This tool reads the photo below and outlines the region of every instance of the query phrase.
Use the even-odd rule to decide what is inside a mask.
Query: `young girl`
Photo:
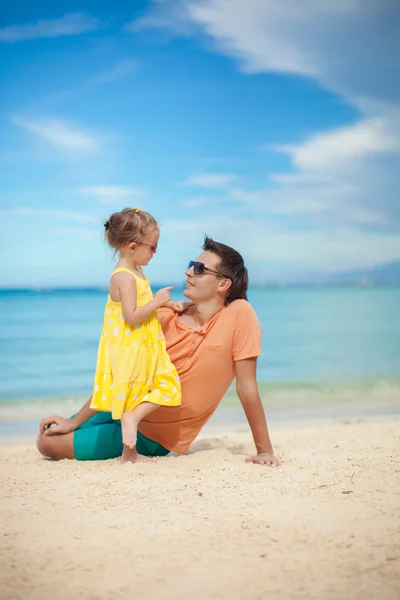
[[[112,412],[113,419],[121,419],[123,446],[122,462],[144,460],[136,451],[137,426],[142,419],[160,406],[176,406],[182,403],[179,378],[166,350],[165,340],[156,312],[157,308],[167,305],[178,311],[184,309],[181,303],[173,303],[170,298],[171,287],[162,288],[153,296],[149,282],[144,275],[141,267],[148,264],[156,251],[160,233],[156,220],[149,214],[137,208],[125,208],[121,212],[115,213],[104,223],[107,243],[119,254],[119,261],[111,276],[110,291],[105,309],[103,329],[99,345],[93,395],[90,405],[92,409]]]

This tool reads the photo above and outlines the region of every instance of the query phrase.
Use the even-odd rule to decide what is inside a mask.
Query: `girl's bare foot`
[[[143,402],[132,411],[123,413],[121,420],[122,437],[123,445],[123,453],[121,459],[121,463],[130,462],[134,463],[141,462],[153,462],[151,458],[138,454],[136,450],[137,434],[138,423],[146,416],[158,408],[158,406],[147,402]]]
[[[124,413],[121,420],[122,436],[123,443],[126,448],[131,450],[136,447],[137,435],[137,429],[138,423],[135,415],[133,411]]]
[[[121,457],[121,465],[127,462],[136,463],[140,463],[140,462],[144,463],[153,462],[153,459],[151,458],[137,453],[136,448],[131,449],[124,445],[123,453]]]

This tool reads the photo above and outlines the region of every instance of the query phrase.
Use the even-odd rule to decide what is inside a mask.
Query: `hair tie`
[[[135,208],[135,213],[141,212],[140,211],[140,209],[139,208]]]
[[[108,230],[110,226],[110,222],[107,220],[106,222],[105,220],[104,227],[106,231]]]

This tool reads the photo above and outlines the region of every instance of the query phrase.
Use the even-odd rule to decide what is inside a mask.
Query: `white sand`
[[[280,600],[304,598],[308,600],[397,600],[400,596],[400,565],[399,422],[367,423],[272,431],[276,449],[283,462],[279,469],[244,464],[245,455],[253,450],[250,435],[240,434],[196,441],[189,456],[161,458],[151,465],[120,465],[118,460],[86,463],[71,461],[53,462],[41,458],[34,448],[11,444],[0,447],[1,477],[0,515],[2,524],[0,598],[32,600],[63,599],[137,599],[164,600],[197,599]]]

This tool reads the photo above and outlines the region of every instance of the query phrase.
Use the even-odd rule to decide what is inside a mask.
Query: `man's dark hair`
[[[220,264],[218,268],[219,272],[224,274],[232,282],[225,299],[225,306],[237,299],[243,299],[247,300],[248,276],[247,268],[245,267],[243,259],[239,252],[224,244],[214,241],[206,235],[203,246],[203,250],[211,252],[217,255],[220,259]]]

